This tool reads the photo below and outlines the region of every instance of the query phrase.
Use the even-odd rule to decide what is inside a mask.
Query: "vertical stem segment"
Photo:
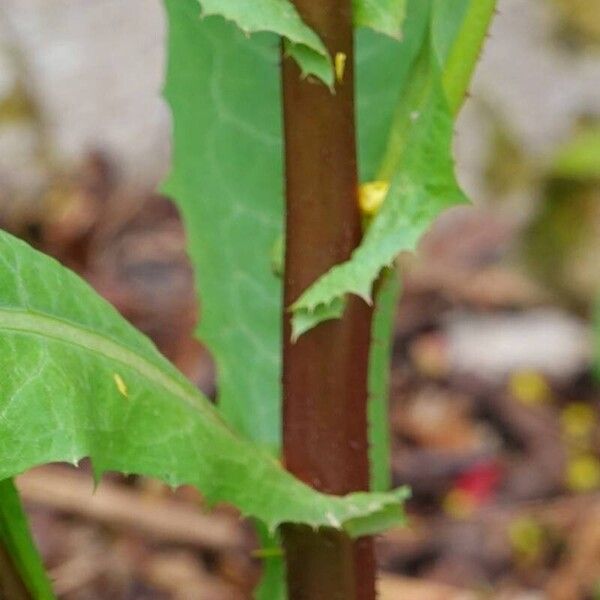
[[[357,170],[354,108],[352,0],[293,0],[303,18],[321,37],[338,65],[335,94],[321,83],[303,78],[295,62],[283,56],[283,81],[287,212],[286,220],[285,306],[289,307],[309,285],[333,266],[348,259],[361,237],[361,222],[357,199]],[[362,300],[352,297],[343,318],[321,324],[292,343],[289,312],[284,315],[284,455],[287,469],[308,484],[322,491],[338,495],[369,488],[367,425],[367,380],[371,310]],[[290,600],[374,600],[374,563],[372,541],[366,538],[353,543],[345,534],[331,530],[313,531],[306,527],[288,526],[283,533],[286,552]]]

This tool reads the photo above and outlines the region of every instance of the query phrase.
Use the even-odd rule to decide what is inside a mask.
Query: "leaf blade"
[[[355,531],[369,530],[402,518],[398,502],[403,492],[375,495],[355,494],[344,499],[320,494],[291,477],[272,457],[233,433],[206,399],[145,339],[82,281],[50,259],[3,232],[0,236],[0,368],[5,375],[0,381],[0,479],[6,479],[33,466],[55,461],[75,462],[88,455],[99,473],[110,470],[156,477],[172,485],[190,484],[200,489],[209,502],[231,502],[245,514],[261,519],[273,531],[283,522],[305,522],[313,526],[336,526]],[[114,374],[119,375],[128,392],[115,382]]]
[[[279,453],[281,409],[280,361],[282,294],[281,280],[273,273],[269,258],[283,231],[283,189],[282,138],[279,108],[278,42],[275,36],[260,34],[247,39],[231,24],[217,19],[200,21],[191,17],[196,0],[166,0],[169,23],[169,59],[165,91],[173,116],[173,167],[165,188],[181,209],[188,237],[188,251],[193,265],[201,312],[197,335],[211,352],[217,367],[219,409],[236,430],[274,452]],[[244,403],[239,402],[238,389],[245,389]]]

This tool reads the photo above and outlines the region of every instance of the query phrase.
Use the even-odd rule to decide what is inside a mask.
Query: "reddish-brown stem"
[[[306,23],[320,35],[331,54],[345,57],[345,70],[333,93],[322,83],[303,78],[295,62],[283,55],[283,82],[287,210],[286,217],[285,306],[289,307],[309,285],[333,266],[347,259],[361,239],[361,222],[357,199],[357,176],[354,108],[352,0],[293,0]],[[287,469],[312,487],[328,493],[339,494],[368,489],[369,477],[366,409],[371,310],[362,300],[352,297],[342,319],[325,322],[302,336],[296,343],[291,343],[289,311],[284,316],[284,455]],[[369,538],[353,543],[346,535],[330,530],[312,531],[305,527],[288,526],[284,530],[290,600],[371,600],[375,598],[373,547]]]

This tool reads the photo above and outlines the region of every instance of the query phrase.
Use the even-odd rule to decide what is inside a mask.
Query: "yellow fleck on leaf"
[[[570,404],[562,411],[560,419],[563,432],[568,438],[579,441],[588,438],[593,432],[597,424],[597,414],[594,408],[590,405],[583,402],[575,402]]]
[[[520,371],[512,374],[509,383],[509,389],[512,396],[521,403],[532,406],[542,404],[548,402],[552,397],[552,392],[544,376],[534,371]]]
[[[359,205],[361,210],[364,215],[371,216],[375,215],[379,210],[385,199],[389,190],[390,186],[388,181],[378,180],[360,185],[359,191]]]
[[[346,63],[347,59],[347,55],[342,52],[337,52],[334,59],[336,79],[338,83],[342,83],[344,76]]]
[[[116,372],[113,376],[114,381],[119,392],[119,393],[125,397],[128,397],[128,389],[125,382],[121,376],[117,373]]]
[[[566,478],[568,487],[572,490],[578,492],[585,492],[594,490],[600,488],[600,462],[597,456],[589,454],[585,454],[574,457],[570,460],[567,466]]]

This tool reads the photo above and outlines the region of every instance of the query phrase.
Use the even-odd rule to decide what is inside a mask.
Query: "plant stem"
[[[343,77],[338,77],[334,93],[321,83],[302,78],[297,64],[283,56],[283,81],[287,212],[284,302],[288,308],[309,285],[333,266],[348,259],[361,238],[361,222],[357,199],[357,171],[354,110],[353,39],[351,0],[294,0],[295,5],[306,22],[320,35],[333,57],[345,62]],[[321,491],[338,495],[369,488],[367,425],[367,376],[372,309],[359,299],[352,296],[342,319],[325,322],[301,336],[295,344],[291,342],[290,314],[284,314],[284,364],[283,368],[284,410],[283,436],[286,467],[303,481]],[[345,534],[331,530],[314,531],[304,526],[287,526],[283,532],[287,561],[289,600],[374,600],[374,563],[372,541],[367,538],[353,543]]]

